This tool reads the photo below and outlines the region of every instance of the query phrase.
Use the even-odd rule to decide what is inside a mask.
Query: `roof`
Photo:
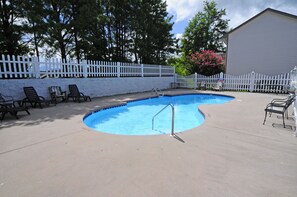
[[[277,10],[269,8],[266,9],[253,17],[248,20],[235,28],[228,32],[227,35],[235,31],[251,21],[258,17],[267,12],[271,12],[282,15],[288,17],[292,18],[297,20],[297,16],[295,15],[284,12]]]

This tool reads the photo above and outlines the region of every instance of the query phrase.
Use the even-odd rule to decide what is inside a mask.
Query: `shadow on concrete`
[[[52,122],[56,120],[68,120],[76,116],[81,116],[81,121],[85,115],[93,111],[95,111],[101,108],[105,108],[111,106],[120,105],[129,101],[137,99],[141,99],[151,97],[153,96],[151,92],[146,92],[142,93],[138,93],[118,95],[110,96],[106,96],[98,98],[93,98],[91,102],[83,102],[79,103],[70,101],[68,102],[63,102],[59,103],[55,106],[56,105],[50,105],[49,107],[45,107],[41,109],[39,108],[29,108],[30,116],[25,113],[19,112],[18,114],[19,118],[18,120],[14,117],[9,114],[6,115],[3,121],[0,121],[0,129],[8,128],[14,126],[29,126],[38,125],[45,122]]]
[[[185,141],[175,134],[172,136],[172,137],[183,143],[185,143]]]

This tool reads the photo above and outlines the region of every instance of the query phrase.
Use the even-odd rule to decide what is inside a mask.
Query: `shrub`
[[[204,51],[192,53],[189,57],[189,60],[191,64],[190,72],[193,73],[195,73],[196,72],[207,76],[212,75],[219,73],[223,71],[223,58],[219,55],[214,52],[215,51],[209,50],[202,50]]]

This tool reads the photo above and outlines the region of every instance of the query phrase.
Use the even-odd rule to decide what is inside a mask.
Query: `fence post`
[[[117,62],[117,77],[120,78],[120,62]]]
[[[197,79],[197,73],[195,71],[194,78],[194,89],[197,89],[198,88]]]
[[[219,78],[220,80],[224,80],[224,76],[223,72],[221,72]]]
[[[81,65],[83,69],[83,77],[86,78],[88,77],[87,63],[87,61],[86,60],[82,60],[81,63]]]
[[[141,77],[144,77],[144,67],[142,63],[141,66]]]
[[[162,67],[163,66],[159,65],[159,77],[163,76],[162,75]]]
[[[33,70],[35,77],[36,78],[40,78],[40,67],[38,57],[34,56],[36,57],[33,57]]]
[[[249,91],[252,92],[254,91],[255,77],[255,73],[256,72],[252,71],[250,77],[251,75],[250,82],[250,86]]]

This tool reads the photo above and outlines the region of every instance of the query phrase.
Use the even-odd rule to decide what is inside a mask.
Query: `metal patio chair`
[[[270,117],[272,113],[283,115],[282,116],[284,129],[285,127],[285,123],[284,118],[285,120],[285,114],[288,118],[288,109],[295,100],[295,94],[291,94],[291,95],[284,99],[274,99],[268,104],[264,110],[265,112],[265,116],[263,124],[264,125],[266,121],[267,115],[268,112],[270,115]]]
[[[61,99],[61,103],[62,102],[67,100],[67,96],[66,91],[62,91],[60,86],[51,86],[47,89],[49,89],[49,91],[51,98],[52,103],[56,104],[59,102],[57,101]]]

